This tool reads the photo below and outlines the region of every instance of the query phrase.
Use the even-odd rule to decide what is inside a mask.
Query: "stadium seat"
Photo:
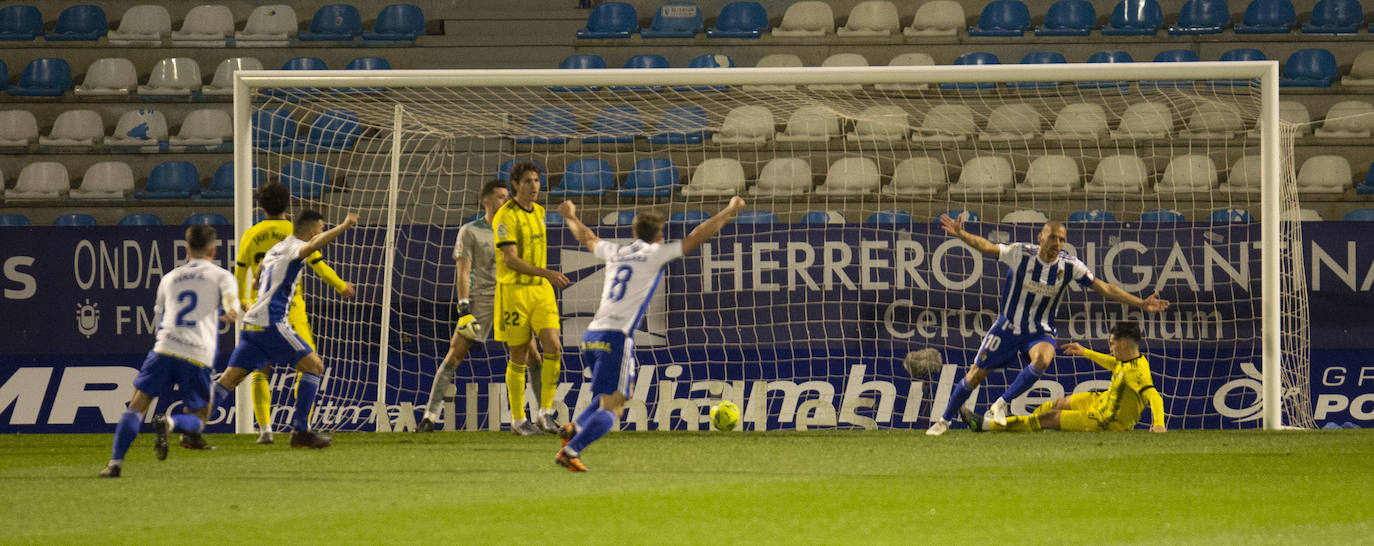
[[[755,66],[758,67],[794,67],[799,68],[803,66],[803,63],[799,56],[789,53],[776,53],[762,56]],[[786,86],[789,88],[795,88],[795,86]]]
[[[639,31],[639,17],[633,5],[623,2],[605,2],[594,7],[590,13],[585,27],[577,31],[576,37],[580,39],[602,39],[627,38]]]
[[[960,30],[965,29],[966,21],[966,15],[962,4],[953,0],[933,0],[923,3],[917,8],[911,25],[903,30],[903,35],[913,37],[944,36],[956,36]]]
[[[52,128],[47,136],[38,138],[40,147],[81,147],[88,148],[100,143],[104,136],[103,122],[100,115],[94,110],[81,109],[64,111],[54,121]]]
[[[1176,24],[1169,27],[1169,34],[1174,36],[1189,35],[1216,34],[1231,26],[1229,9],[1226,0],[1188,0],[1182,5]]]
[[[1220,209],[1215,210],[1209,215],[1209,223],[1246,223],[1254,221],[1252,216],[1247,210],[1236,208]]]
[[[1140,157],[1129,153],[1108,156],[1099,161],[1091,180],[1085,186],[1085,190],[1091,193],[1102,193],[1136,195],[1146,190],[1149,172],[1145,163]]]
[[[717,19],[716,25],[706,31],[707,38],[736,38],[755,39],[770,30],[769,19],[765,8],[761,3],[752,1],[730,2],[723,7]]]
[[[827,106],[814,104],[801,107],[792,113],[783,132],[778,133],[774,138],[779,142],[824,142],[833,137],[840,136],[840,120],[838,114],[831,108]]]
[[[1212,101],[1199,102],[1185,124],[1186,129],[1180,132],[1179,136],[1185,138],[1226,140],[1244,134],[1246,130],[1245,123],[1239,109],[1231,104]]]
[[[646,39],[665,38],[691,38],[698,34],[704,33],[703,14],[697,5],[692,2],[668,2],[661,6],[656,11],[650,26],[640,31],[641,36]]]
[[[1079,166],[1079,162],[1065,155],[1045,155],[1032,160],[1026,172],[1023,184],[1017,188],[1017,192],[1035,195],[1064,195],[1081,188],[1081,178]]]
[[[629,57],[623,67],[627,69],[644,69],[667,68],[671,67],[669,60],[665,56],[654,54],[642,54]],[[664,91],[664,87],[660,86],[617,86],[611,88],[612,91],[655,92],[660,92]]]
[[[893,2],[886,0],[864,0],[855,5],[851,10],[844,26],[836,29],[837,35],[844,37],[865,37],[898,35],[901,29],[897,7]]]
[[[138,88],[138,81],[136,69],[132,61],[126,58],[102,58],[95,61],[89,66],[82,84],[75,87],[74,93],[78,96],[126,96]]]
[[[835,211],[809,211],[801,218],[800,223],[807,224],[845,224],[847,220],[842,213]]]
[[[121,218],[117,223],[118,226],[159,226],[164,224],[159,216],[152,214],[129,214]]]
[[[873,213],[865,220],[864,224],[912,224],[915,220],[909,212],[901,210],[885,210]]]
[[[90,166],[81,178],[81,187],[72,188],[69,194],[72,199],[123,199],[133,193],[133,171],[125,161],[103,161]]]
[[[1309,48],[1296,51],[1289,56],[1283,66],[1283,76],[1280,81],[1281,87],[1329,87],[1340,75],[1335,57],[1330,51],[1320,48]]]
[[[185,97],[200,91],[202,84],[201,74],[198,65],[194,59],[188,57],[164,58],[157,62],[152,69],[146,84],[138,87],[139,96]]]
[[[767,224],[776,224],[781,223],[778,217],[772,211],[764,211],[754,210],[741,212],[734,220],[734,224],[748,224],[752,225]]]
[[[1016,102],[1002,105],[996,108],[990,113],[984,130],[977,137],[982,141],[1025,141],[1039,136],[1042,130],[1043,119],[1040,113],[1031,104]]]
[[[189,216],[183,221],[183,225],[223,225],[227,226],[233,224],[227,218],[220,214],[216,213],[196,213]]]
[[[885,142],[902,141],[906,139],[911,127],[908,113],[901,106],[891,105],[879,105],[866,108],[858,114],[854,124],[854,130],[847,135],[848,140],[856,142]]]
[[[1090,210],[1079,210],[1071,213],[1067,221],[1073,223],[1090,222],[1117,222],[1115,216],[1109,211],[1098,209],[1092,209]]]
[[[968,160],[963,166],[957,181],[949,187],[949,195],[970,198],[984,198],[996,196],[1014,187],[1015,181],[1011,163],[1006,157],[996,156],[979,156]]]
[[[94,226],[98,225],[97,219],[93,216],[89,214],[79,213],[73,213],[60,216],[55,219],[52,225],[63,227],[75,227]]]
[[[306,151],[347,150],[352,148],[356,140],[363,131],[357,113],[350,110],[338,109],[329,109],[319,114],[312,122],[307,131],[305,146]]]
[[[1121,35],[1154,36],[1163,25],[1163,15],[1161,7],[1156,0],[1121,0],[1114,8],[1108,24],[1102,28],[1102,34],[1106,36]]]
[[[106,13],[101,7],[93,5],[73,5],[64,9],[59,15],[55,24],[53,32],[49,32],[44,35],[45,41],[95,41],[107,34],[108,30],[108,23]]]
[[[949,210],[937,215],[932,218],[932,223],[938,224],[940,216],[947,216],[952,219],[959,220],[966,222],[981,222],[981,218],[976,212],[967,210],[959,210]]]
[[[760,172],[757,184],[750,189],[751,195],[763,197],[775,197],[798,196],[810,192],[812,185],[812,173],[810,165],[806,159],[798,158],[775,158],[767,163]]]
[[[571,196],[600,196],[615,188],[615,175],[612,166],[603,159],[577,159],[567,165],[561,182],[558,186],[548,189],[550,196],[566,197]]]
[[[644,133],[644,125],[639,112],[635,107],[622,105],[606,107],[596,114],[589,128],[590,135],[582,138],[583,143],[632,143],[636,136]]]
[[[1143,212],[1140,217],[1139,221],[1143,223],[1168,223],[1185,222],[1186,220],[1183,214],[1177,211],[1169,209],[1154,209],[1152,210]]]
[[[1039,210],[1020,209],[1012,211],[1003,216],[1000,222],[1007,224],[1043,224],[1049,220],[1045,213]]]
[[[772,29],[772,35],[779,37],[786,37],[805,36],[809,37],[822,36],[835,33],[835,18],[832,8],[827,2],[814,0],[795,2],[787,8],[778,27]]]
[[[1102,105],[1097,103],[1074,103],[1066,106],[1061,110],[1057,114],[1052,128],[1043,135],[1046,140],[1083,140],[1096,141],[1109,134],[1106,111]]]
[[[1349,72],[1341,81],[1342,86],[1358,86],[1365,87],[1374,86],[1374,49],[1368,49],[1356,55]]]
[[[185,161],[168,161],[155,166],[150,173],[144,190],[134,192],[137,199],[188,199],[199,193],[200,185],[200,179],[198,170],[193,163]]]
[[[773,137],[775,130],[775,120],[773,114],[766,107],[754,105],[736,107],[726,114],[720,131],[711,137],[713,143],[726,145],[759,144],[766,142]]]
[[[155,146],[168,140],[169,132],[165,116],[160,111],[149,109],[140,109],[127,112],[120,117],[113,132],[102,140],[106,147],[125,147],[136,146],[140,147]]]
[[[912,157],[899,162],[894,169],[890,191],[898,196],[931,196],[945,190],[949,184],[947,172],[945,166],[939,159],[931,157]]]
[[[33,162],[24,166],[20,173],[15,187],[4,192],[5,199],[57,199],[66,196],[70,189],[70,177],[64,164],[57,162]]]
[[[235,33],[235,41],[241,46],[286,46],[290,39],[297,36],[298,28],[298,19],[294,9],[290,5],[282,4],[257,6],[250,14],[242,31]]]
[[[27,110],[7,110],[0,112],[0,147],[21,147],[26,148],[38,141],[39,133],[36,118],[32,112]]]
[[[1352,186],[1353,180],[1352,168],[1348,160],[1342,155],[1318,155],[1310,157],[1302,163],[1297,179],[1297,187],[1300,192],[1307,193],[1343,193]]]
[[[1343,217],[1343,221],[1374,222],[1374,209],[1357,209],[1349,212]]]
[[[1094,53],[1087,58],[1087,63],[1129,63],[1134,62],[1133,58],[1128,52],[1116,50],[1108,50]],[[1076,86],[1081,89],[1118,88],[1124,93],[1130,84],[1123,81],[1077,81]]]
[[[1364,101],[1352,100],[1339,102],[1334,105],[1325,113],[1322,126],[1314,131],[1315,136],[1321,138],[1369,138],[1374,135],[1374,104]]]
[[[1280,121],[1284,123],[1288,123],[1296,125],[1300,136],[1312,135],[1313,126],[1311,116],[1305,103],[1297,101],[1280,101],[1279,106],[1279,113]],[[1250,130],[1257,136],[1258,131],[1255,129]]]
[[[1246,8],[1241,22],[1235,26],[1234,31],[1239,34],[1288,34],[1296,24],[1296,13],[1293,5],[1290,0],[1252,0]]]
[[[345,70],[388,70],[392,69],[390,63],[387,59],[380,57],[358,57],[349,61],[345,67]]]
[[[722,54],[703,54],[692,59],[689,63],[688,68],[731,68],[735,67],[735,63],[729,56]],[[673,88],[678,91],[727,91],[729,86],[678,86]]]
[[[973,111],[967,104],[957,103],[943,103],[935,106],[928,111],[921,125],[914,133],[912,139],[919,142],[965,142],[977,131],[977,123]]]
[[[615,226],[629,226],[634,223],[635,213],[632,211],[613,211],[602,217],[601,224]]]
[[[601,56],[593,54],[574,54],[563,59],[560,63],[559,69],[603,69],[608,67]],[[593,92],[597,91],[601,88],[597,86],[584,87],[582,86],[568,87],[558,86],[548,88],[553,92]]]
[[[1173,49],[1162,51],[1154,57],[1153,62],[1161,63],[1166,62],[1197,62],[1201,60],[1198,54],[1190,49]],[[1192,87],[1193,83],[1191,80],[1144,80],[1138,83],[1142,90],[1151,90],[1161,88],[1171,88]]]
[[[18,84],[9,86],[8,91],[12,96],[61,96],[67,91],[73,89],[73,81],[71,69],[66,60],[59,58],[39,58],[28,63],[21,74]]]
[[[728,196],[739,195],[744,191],[746,183],[743,167],[737,158],[712,158],[701,162],[695,168],[687,185],[682,188],[681,194],[688,197],[703,196]]]
[[[178,134],[170,137],[169,144],[174,147],[192,147],[216,149],[227,143],[232,142],[233,136],[233,126],[231,117],[226,110],[216,109],[199,109],[190,112],[183,121]]]
[[[281,68],[283,70],[328,70],[327,64],[324,60],[317,57],[295,57],[284,62]]]
[[[1025,54],[1019,64],[1060,64],[1067,63],[1066,59],[1061,53],[1055,52],[1033,52]],[[1007,84],[1009,88],[1031,89],[1044,88],[1057,88],[1061,82],[1053,81],[1048,82],[1011,82]]]
[[[361,15],[357,7],[347,4],[336,4],[320,7],[311,19],[308,30],[299,32],[298,39],[302,41],[351,41],[361,35],[362,31]]]
[[[545,181],[546,186],[549,181],[546,169],[544,165],[540,160],[531,158],[512,158],[504,162],[499,166],[497,174],[497,179],[510,182],[510,174],[516,164],[520,162],[529,161],[536,165],[541,181]]]
[[[1227,172],[1226,182],[1220,187],[1224,192],[1233,193],[1259,193],[1262,182],[1261,174],[1262,162],[1262,157],[1258,155],[1248,155],[1240,158],[1235,161]]]
[[[668,224],[683,224],[689,226],[694,226],[704,222],[710,218],[710,215],[701,211],[682,211],[671,214],[667,221]]]
[[[413,4],[391,4],[381,9],[374,22],[372,31],[366,31],[362,33],[363,40],[370,42],[412,42],[425,34],[426,21],[421,7]]]
[[[281,172],[280,181],[290,189],[292,195],[298,198],[313,199],[319,199],[332,185],[332,179],[326,167],[319,163],[301,160],[293,160]]]
[[[162,5],[143,4],[133,6],[126,10],[120,20],[118,28],[108,32],[108,44],[118,46],[159,46],[165,38],[169,36],[172,30],[171,17],[166,7]]]
[[[526,124],[523,136],[516,136],[514,142],[524,144],[558,144],[565,143],[569,136],[575,135],[577,131],[577,122],[572,110],[565,107],[545,107],[533,113]]]
[[[224,200],[233,199],[235,186],[234,173],[235,163],[231,160],[220,165],[216,170],[211,181],[210,188],[201,192],[200,198],[214,200]],[[254,170],[253,177],[253,188],[265,182],[266,177],[262,170]]]
[[[1025,3],[1018,0],[994,0],[985,6],[981,12],[977,25],[969,28],[967,33],[971,36],[1023,36],[1025,31],[1030,27],[1030,19],[1029,10]]]
[[[961,55],[952,63],[956,66],[973,65],[995,65],[1000,64],[1000,60],[996,55],[986,52],[974,52]],[[990,82],[980,82],[976,83],[944,83],[940,84],[940,89],[945,90],[959,90],[988,89],[995,88],[997,84]],[[1003,2],[1016,1],[1018,0],[995,0],[995,2]]]
[[[668,109],[662,116],[647,140],[652,144],[668,144],[701,143],[710,136],[708,115],[705,109],[699,106],[675,106]]]
[[[1313,209],[1307,208],[1303,208],[1296,211],[1286,210],[1282,212],[1282,218],[1286,221],[1290,221],[1295,220],[1301,222],[1321,222],[1325,220],[1321,213]]]
[[[830,166],[823,184],[814,190],[814,194],[826,196],[859,196],[876,193],[881,185],[881,175],[876,164],[872,159],[861,157],[846,157],[837,160]]]
[[[1308,23],[1302,26],[1302,32],[1306,34],[1355,34],[1363,22],[1363,9],[1361,3],[1357,0],[1319,0],[1314,6]]]
[[[0,9],[0,41],[31,41],[43,34],[43,21],[41,13],[36,7],[25,5],[10,5]]]
[[[1120,140],[1159,139],[1170,137],[1175,125],[1174,114],[1167,104],[1155,102],[1143,102],[1130,105],[1122,116],[1117,130],[1111,132],[1112,139]]]
[[[291,110],[284,109],[260,109],[254,111],[251,122],[253,134],[253,146],[273,151],[292,150],[296,149],[298,131],[298,123],[291,115]]]
[[[0,227],[12,227],[29,226],[30,222],[26,215],[19,214],[0,214]]]
[[[225,47],[227,39],[235,33],[235,21],[232,11],[225,5],[200,5],[192,8],[185,17],[180,29],[171,33],[171,42],[174,47]]]
[[[1156,191],[1161,194],[1172,193],[1210,193],[1216,188],[1218,179],[1217,167],[1208,156],[1200,154],[1188,154],[1174,157],[1168,164],[1161,179],[1156,187]]]
[[[1035,36],[1087,36],[1098,27],[1096,13],[1094,5],[1086,0],[1058,0],[1049,6],[1043,24],[1035,28]]]
[[[869,66],[868,60],[861,54],[856,53],[837,53],[827,57],[821,64],[822,67],[862,67]],[[815,91],[858,91],[862,89],[862,85],[858,84],[809,84],[808,89]]]
[[[258,59],[250,57],[235,57],[221,61],[215,71],[210,84],[203,87],[201,92],[205,95],[212,95],[221,96],[232,95],[233,83],[233,72],[240,70],[263,70],[263,64]],[[80,93],[80,88],[78,88],[78,96]]]
[[[1356,187],[1356,193],[1359,195],[1365,195],[1374,194],[1374,163],[1371,163],[1365,178]]]
[[[893,57],[889,62],[887,66],[935,66],[935,61],[928,53],[911,52],[909,53],[903,53]],[[875,84],[874,88],[881,91],[887,90],[898,91],[907,91],[924,90],[929,88],[929,84],[925,83],[907,83],[889,82]]]
[[[678,184],[679,176],[678,170],[669,159],[661,158],[648,158],[638,160],[625,178],[623,186],[617,193],[623,197],[670,197],[675,188]]]

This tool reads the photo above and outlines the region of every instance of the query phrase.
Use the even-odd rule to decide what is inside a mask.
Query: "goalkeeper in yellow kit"
[[[289,189],[281,182],[268,182],[260,185],[255,194],[258,205],[266,213],[266,219],[248,229],[239,243],[237,260],[234,273],[238,283],[240,297],[245,309],[257,298],[256,282],[249,284],[249,276],[257,270],[268,250],[294,232],[293,223],[286,218],[286,211],[291,197]],[[268,444],[274,442],[271,421],[271,394],[269,377],[267,371],[254,371],[250,378],[254,412],[260,433],[257,443]],[[298,285],[288,311],[288,320],[295,331],[314,351],[316,348],[307,317],[302,293]],[[318,276],[343,297],[348,298],[354,295],[354,286],[340,278],[332,268],[324,262],[321,253],[317,252],[308,259],[308,263]]]
[[[1064,353],[1073,356],[1084,356],[1113,373],[1109,386],[1105,391],[1080,393],[1044,403],[1030,415],[1009,417],[1005,427],[992,422],[983,423],[980,417],[965,408],[961,410],[961,416],[975,432],[983,430],[1013,432],[1038,431],[1047,429],[1069,431],[1124,431],[1133,429],[1139,421],[1146,405],[1150,407],[1152,415],[1152,432],[1161,433],[1166,431],[1162,397],[1153,384],[1148,361],[1139,350],[1141,331],[1136,322],[1120,322],[1114,326],[1109,339],[1110,354],[1098,353],[1073,342],[1063,345]]]

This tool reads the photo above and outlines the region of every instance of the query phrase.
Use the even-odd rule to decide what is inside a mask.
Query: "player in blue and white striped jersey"
[[[187,228],[188,261],[163,277],[158,286],[154,313],[157,326],[156,341],[134,381],[134,394],[116,427],[113,441],[111,461],[99,476],[113,478],[120,477],[124,457],[138,433],[142,418],[155,396],[165,404],[181,401],[189,412],[155,417],[154,422],[157,437],[154,446],[158,460],[166,459],[169,432],[199,433],[208,419],[211,399],[211,370],[217,350],[220,318],[233,323],[241,309],[234,275],[212,263],[217,241],[215,229],[207,224]]]
[[[968,372],[955,387],[941,418],[932,423],[926,434],[937,436],[944,433],[973,391],[991,371],[1006,367],[1027,357],[1030,361],[989,409],[984,419],[1005,426],[1009,402],[1030,389],[1053,361],[1056,344],[1055,316],[1064,291],[1070,283],[1095,290],[1106,298],[1150,312],[1164,311],[1170,303],[1159,298],[1157,293],[1142,299],[1095,277],[1083,262],[1062,250],[1067,236],[1067,228],[1058,221],[1046,222],[1038,237],[1038,245],[1018,243],[1008,245],[994,243],[964,230],[963,221],[940,215],[941,229],[985,255],[997,257],[1008,269],[1002,290],[999,317],[989,329]]]
[[[599,306],[583,337],[583,356],[592,366],[591,391],[597,400],[561,430],[563,446],[556,456],[556,463],[576,473],[588,470],[580,461],[580,451],[615,427],[620,411],[630,396],[635,374],[635,362],[633,356],[633,336],[662,277],[667,264],[693,251],[713,236],[746,205],[742,198],[735,196],[723,210],[696,227],[681,241],[665,242],[663,233],[664,217],[657,212],[643,212],[635,218],[633,230],[637,240],[625,245],[601,240],[577,218],[575,205],[570,201],[563,202],[558,209],[575,238],[606,262],[605,279]]]

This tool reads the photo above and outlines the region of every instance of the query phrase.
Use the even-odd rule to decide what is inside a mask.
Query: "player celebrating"
[[[467,223],[460,228],[454,254],[457,269],[455,277],[461,324],[469,314],[479,327],[474,338],[464,337],[456,327],[450,341],[450,347],[434,379],[425,413],[417,432],[432,432],[438,419],[444,391],[452,382],[458,365],[466,356],[473,344],[484,342],[493,322],[493,310],[496,281],[492,223],[495,213],[508,199],[506,181],[493,179],[482,187],[478,198],[486,215]],[[531,347],[527,352],[527,368],[539,370],[539,360],[535,357],[536,351]],[[542,397],[538,383],[539,373],[535,371],[531,376],[535,394]]]
[[[558,209],[575,237],[598,257],[606,260],[605,280],[599,306],[583,337],[583,350],[592,367],[591,392],[598,398],[574,420],[560,430],[564,445],[556,455],[556,463],[574,472],[583,472],[588,469],[580,460],[580,452],[615,427],[621,409],[630,396],[635,374],[633,354],[633,335],[668,263],[693,251],[714,235],[745,206],[744,200],[736,195],[724,209],[692,230],[682,241],[665,243],[663,235],[664,216],[653,212],[642,213],[636,217],[633,228],[636,240],[625,246],[600,240],[576,217],[576,209],[571,201],[564,201]]]
[[[357,213],[349,213],[344,222],[327,231],[323,231],[324,217],[318,212],[306,209],[295,218],[293,234],[271,248],[263,259],[258,290],[260,297],[246,313],[241,339],[229,359],[228,367],[215,386],[215,403],[224,400],[249,372],[277,363],[293,363],[297,371],[296,386],[296,403],[292,419],[291,447],[325,448],[332,444],[332,438],[309,430],[309,417],[324,371],[324,365],[320,357],[294,330],[287,316],[289,302],[296,296],[303,267],[320,249],[327,245],[358,221]]]
[[[292,234],[292,223],[285,218],[291,192],[283,183],[273,181],[260,185],[254,195],[267,218],[245,231],[239,245],[238,257],[234,271],[243,308],[248,308],[256,299],[257,289],[248,283],[250,272],[256,271],[270,248]],[[250,381],[255,419],[259,427],[258,444],[269,444],[273,442],[271,415],[270,367],[251,373]],[[316,347],[307,315],[302,292],[298,286],[288,308],[288,320],[294,330],[312,350]],[[354,295],[354,286],[340,278],[317,252],[307,262],[320,278],[343,297],[348,298]],[[187,440],[183,438],[183,447],[190,447]]]
[[[224,321],[236,321],[240,308],[236,284],[231,273],[211,263],[216,251],[216,231],[211,225],[195,225],[186,230],[185,239],[188,244],[188,261],[162,277],[157,290],[153,321],[158,325],[155,344],[134,380],[134,393],[114,432],[111,460],[99,476],[110,478],[120,477],[125,454],[138,434],[141,421],[154,396],[166,404],[179,400],[192,412],[155,417],[155,455],[160,460],[167,458],[168,432],[200,433],[209,417],[211,394],[211,371],[217,350],[219,314],[222,306]]]
[[[1056,345],[1054,319],[1063,292],[1071,281],[1084,288],[1090,287],[1107,298],[1151,312],[1164,311],[1170,302],[1158,298],[1158,293],[1142,299],[1095,277],[1083,262],[1063,251],[1068,229],[1056,220],[1045,223],[1038,237],[1039,245],[1023,244],[997,244],[963,230],[963,221],[940,215],[942,229],[985,255],[996,256],[1009,268],[1001,295],[1000,314],[985,336],[966,376],[955,386],[943,415],[930,426],[926,433],[935,436],[943,434],[973,391],[991,371],[1005,367],[1027,355],[1031,361],[991,406],[983,419],[1005,427],[1008,403],[1031,388],[1052,362]]]
[[[1038,431],[1047,429],[1069,431],[1124,431],[1133,429],[1139,421],[1145,405],[1149,405],[1152,412],[1152,432],[1161,433],[1166,432],[1162,397],[1153,384],[1148,360],[1140,352],[1141,331],[1136,322],[1118,322],[1111,332],[1108,342],[1110,355],[1089,350],[1076,343],[1068,343],[1063,348],[1065,355],[1084,356],[1113,373],[1109,387],[1102,392],[1085,392],[1047,402],[1028,416],[1009,417],[1005,426],[994,423],[986,423],[986,431]],[[977,415],[967,410],[961,410],[961,417],[976,431],[985,429]]]
[[[553,288],[565,288],[570,282],[562,273],[546,268],[547,244],[544,208],[536,202],[541,182],[537,164],[522,161],[512,167],[510,179],[515,195],[494,214],[495,245],[500,254],[496,259],[497,283],[495,294],[495,340],[507,342],[510,352],[510,360],[507,366],[506,381],[513,423],[512,432],[518,435],[535,435],[542,431],[552,433],[559,431],[552,409],[561,367],[560,322]],[[540,409],[535,418],[537,427],[527,419],[524,398],[525,379],[531,338],[537,334],[542,351]]]

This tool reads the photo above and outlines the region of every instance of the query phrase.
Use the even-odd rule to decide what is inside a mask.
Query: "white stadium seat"
[[[132,170],[128,164],[120,161],[104,161],[92,165],[86,170],[80,187],[72,189],[69,194],[72,199],[123,199],[134,192],[134,178]]]
[[[88,148],[100,143],[105,135],[102,117],[95,110],[81,109],[64,111],[55,120],[53,126],[48,135],[39,139],[39,145],[45,147],[73,147]]]
[[[722,123],[721,130],[711,135],[714,143],[727,145],[760,144],[768,141],[773,137],[775,130],[775,119],[770,110],[763,106],[750,105],[737,107],[729,112]]]
[[[940,160],[929,157],[914,157],[902,161],[895,167],[891,187],[892,192],[900,196],[928,196],[936,194],[947,189],[948,185],[948,176],[945,166]]]
[[[704,161],[697,165],[687,185],[682,188],[681,194],[685,196],[730,196],[742,194],[746,184],[743,167],[737,159],[729,158],[712,158]]]
[[[60,162],[35,162],[27,165],[22,169],[15,188],[5,191],[5,199],[56,199],[64,196],[70,191],[70,180],[67,168]]]
[[[816,189],[815,193],[819,195],[838,196],[857,196],[870,194],[878,191],[881,185],[881,176],[876,164],[872,159],[863,157],[846,157],[835,161],[828,170],[824,184]]]
[[[132,61],[126,58],[102,58],[95,61],[89,66],[82,84],[76,86],[74,92],[78,96],[126,96],[135,91],[138,86],[137,71]]]
[[[812,174],[810,164],[805,159],[797,158],[776,158],[766,164],[760,173],[757,184],[750,191],[751,195],[762,197],[781,197],[802,195],[810,192],[812,185]]]

